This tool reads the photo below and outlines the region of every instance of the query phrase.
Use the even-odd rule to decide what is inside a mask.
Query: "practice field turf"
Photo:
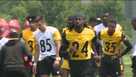
[[[124,77],[132,77],[132,72],[131,63],[131,59],[130,55],[127,55],[123,57],[123,59],[125,67],[125,73]],[[99,77],[98,75],[97,77]]]
[[[123,57],[124,62],[125,66],[125,77],[132,77],[132,72],[131,63],[131,59],[129,55],[127,55]]]

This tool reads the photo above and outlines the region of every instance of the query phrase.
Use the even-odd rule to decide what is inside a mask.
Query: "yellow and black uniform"
[[[70,69],[71,77],[87,77],[85,76],[91,77],[89,76],[94,77],[94,71],[93,73],[94,69],[93,66],[94,62],[93,64],[94,61],[92,61],[92,55],[93,51],[92,46],[94,44],[92,44],[95,37],[95,33],[92,29],[88,28],[85,27],[82,32],[79,33],[74,30],[71,31],[67,30],[64,31],[65,40],[67,41],[67,44],[64,45],[69,45],[66,47],[69,47],[65,50],[67,51],[69,55],[69,59]],[[76,48],[76,51],[72,51],[71,48],[74,48],[72,47]]]
[[[95,32],[94,34],[93,30],[87,28],[83,28],[85,29],[80,33],[75,32],[74,30],[70,32],[67,31],[66,34],[66,38],[69,43],[69,48],[67,50],[70,54],[70,59],[73,60],[86,60],[91,59],[91,53],[93,53],[92,45],[92,41],[95,36]],[[70,51],[70,47],[71,49],[74,45],[77,49],[77,51],[75,52]]]
[[[119,30],[118,30],[111,36],[109,36],[107,32],[108,28],[106,28],[102,30],[100,34],[100,39],[102,40],[103,44],[103,53],[106,55],[115,55],[121,52],[119,52],[119,51],[121,47],[120,47],[123,37],[123,32]]]
[[[114,58],[120,55],[122,56],[131,49],[131,46],[129,42],[127,41],[126,43],[126,39],[123,33],[120,29],[116,27],[115,32],[114,31],[113,35],[109,35],[108,32],[108,28],[104,28],[99,34],[99,38],[102,40],[103,56],[101,60],[101,62],[100,73],[101,77],[105,77],[109,76],[109,75],[113,77],[117,77],[121,75],[120,62],[120,58],[116,58],[116,59]],[[123,42],[127,47],[125,51],[124,52],[120,52],[120,49]]]
[[[28,46],[32,53],[34,56],[34,54],[36,50],[35,47],[36,49],[36,44],[35,37],[33,33],[34,32],[30,30],[32,29],[28,28],[24,30],[23,29],[22,36],[24,40],[26,45]]]
[[[23,40],[25,41],[25,45],[29,48],[32,54],[33,57],[34,55],[34,54],[36,51],[35,47],[36,49],[36,43],[35,38],[33,32],[33,30],[32,32],[30,28],[25,28],[27,29],[23,30],[22,35]],[[25,65],[26,67],[31,69],[32,67],[32,60],[27,60],[26,62],[25,60]],[[23,55],[23,57],[26,57],[26,55]]]

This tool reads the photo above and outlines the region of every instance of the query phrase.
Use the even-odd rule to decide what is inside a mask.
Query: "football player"
[[[105,14],[101,16],[101,23],[95,26],[94,29],[96,33],[96,35],[98,35],[100,31],[108,26],[107,23],[109,21],[115,20],[114,19],[111,13],[107,12],[105,13],[103,13]],[[122,58],[119,58],[122,60],[120,60],[121,74],[122,76],[120,77],[123,77],[124,73],[124,66]],[[123,31],[123,29],[121,25],[116,22],[116,29],[121,30],[119,31]],[[123,46],[121,46],[120,51],[120,52],[123,51]],[[99,63],[98,61],[98,65],[101,65]]]
[[[61,64],[61,68],[62,74],[61,72],[61,77],[69,77],[70,70],[69,63],[68,53],[64,51],[60,51],[62,52],[60,52],[63,58],[62,65]],[[69,16],[67,22],[67,27],[63,28],[63,32],[62,33],[65,33],[67,31],[72,31],[74,26],[73,23],[75,16]],[[63,37],[65,36],[62,36],[62,42],[64,40]],[[62,50],[63,50],[63,44],[61,49]],[[62,34],[62,35],[63,35],[64,34]]]
[[[69,57],[70,71],[71,77],[94,77],[94,70],[95,68],[93,66],[94,62],[92,58],[93,49],[92,44],[95,40],[94,41],[95,37],[95,32],[90,28],[85,25],[85,20],[84,16],[76,15],[73,22],[74,24],[73,30],[71,31],[65,31],[63,39],[66,40],[62,42],[65,44],[61,45],[64,47],[64,51],[68,52]]]
[[[38,16],[27,16],[26,18],[28,22],[29,20],[29,27],[23,30],[22,33],[22,37],[25,42],[25,43],[30,50],[33,56],[34,56],[34,54],[36,51],[36,42],[35,38],[34,33],[37,29],[37,27],[35,23],[34,25],[34,21],[37,17],[38,19]],[[30,75],[32,75],[32,60],[28,60],[27,58],[28,57],[24,55],[25,64],[28,69],[29,71],[30,69],[29,73],[30,71]]]
[[[115,21],[113,20],[111,20],[107,22],[107,27],[103,29],[102,30],[99,34],[99,37],[102,42],[103,52],[101,62],[100,73],[100,77],[110,77],[108,76],[115,77],[120,77],[121,75],[120,62],[120,58],[126,54],[126,53],[130,51],[132,47],[130,43],[125,36],[122,31],[117,28],[117,25]],[[120,52],[120,49],[123,42],[126,46],[126,49],[122,52]]]
[[[33,69],[36,73],[36,64],[37,66],[37,72],[40,76],[41,77],[49,77],[51,73],[54,76],[59,76],[60,73],[59,68],[61,57],[60,59],[59,53],[61,45],[61,37],[60,33],[57,28],[50,26],[48,26],[46,22],[45,22],[43,17],[41,15],[39,19],[38,17],[35,21],[35,22],[37,25],[39,30],[36,31],[35,34],[36,39],[37,43],[36,42],[37,46],[36,44],[37,48],[37,52],[35,54],[35,60]]]

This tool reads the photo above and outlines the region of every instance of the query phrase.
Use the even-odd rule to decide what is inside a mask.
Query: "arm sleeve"
[[[59,31],[58,30],[54,32],[53,37],[54,40],[61,40],[61,36]]]
[[[126,48],[122,54],[120,55],[123,56],[129,52],[132,48],[132,46],[128,39],[123,35],[122,34],[122,38],[124,45],[125,43]]]
[[[94,55],[100,55],[102,52],[102,47],[100,42],[97,37],[94,37],[93,42],[92,40],[93,46]]]
[[[69,43],[66,39],[66,35],[64,31],[61,35],[62,37],[62,45],[60,49],[60,56],[65,58],[66,59],[70,58],[69,57],[69,53],[68,55],[67,49],[69,45]]]

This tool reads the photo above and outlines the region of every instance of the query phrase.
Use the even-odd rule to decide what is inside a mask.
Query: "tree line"
[[[48,25],[55,26],[59,28],[61,28],[65,26],[66,24],[66,20],[68,16],[81,13],[80,14],[85,16],[87,21],[90,17],[96,17],[101,15],[106,12],[111,12],[113,15],[117,20],[118,21],[123,24],[123,26],[128,35],[130,35],[130,34],[127,29],[129,28],[124,26],[126,25],[126,21],[128,21],[124,15],[124,9],[125,1],[121,0],[4,0],[0,1],[0,17],[2,17],[8,20],[9,19],[14,16],[18,16],[19,19],[22,24],[24,21],[24,17],[28,15],[40,15],[44,16],[46,21],[47,21]]]

